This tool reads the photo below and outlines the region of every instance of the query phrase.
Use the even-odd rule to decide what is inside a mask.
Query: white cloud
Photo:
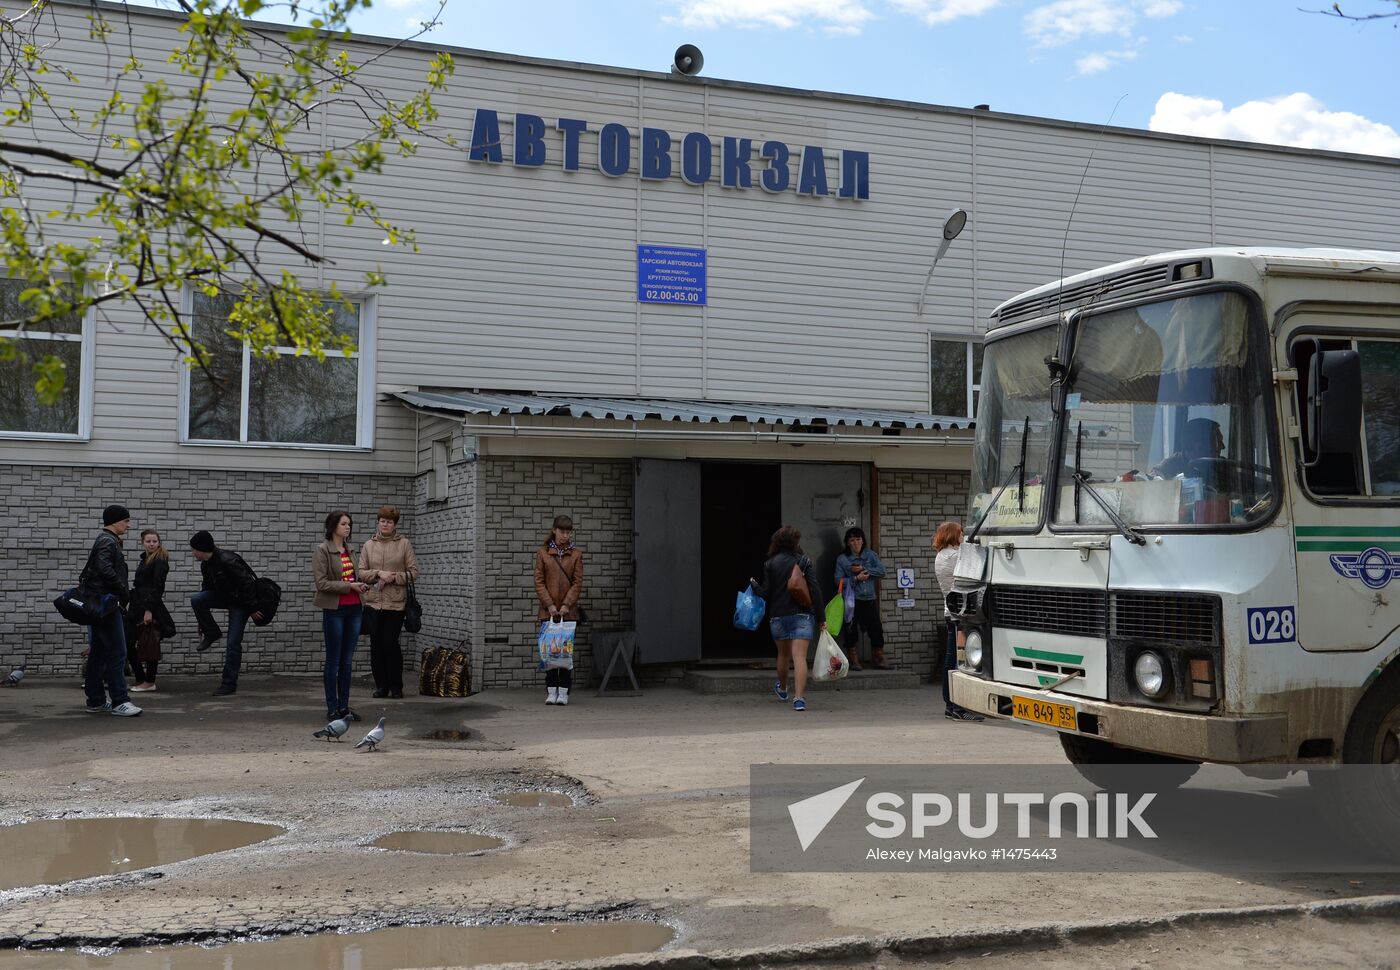
[[[1077,72],[1081,77],[1102,72],[1121,63],[1136,59],[1138,55],[1137,51],[1129,50],[1109,51],[1087,55],[1078,59],[1076,63]]]
[[[978,16],[999,5],[1002,0],[892,0],[894,6],[902,12],[915,16],[926,24],[931,26],[952,21],[963,17]]]
[[[387,6],[392,9],[405,9],[419,4],[423,0],[385,0]]]
[[[1376,155],[1400,157],[1400,134],[1390,127],[1350,112],[1327,110],[1323,104],[1308,94],[1300,92],[1279,98],[1251,101],[1227,110],[1222,101],[1168,92],[1159,98],[1148,127],[1156,131]]]
[[[1174,15],[1183,8],[1178,0],[1062,0],[1033,9],[1026,17],[1024,23],[1025,32],[1041,46],[1057,46],[1088,37],[1101,37],[1110,35],[1129,36],[1141,16],[1159,20]]]
[[[686,27],[704,29],[729,25],[741,27],[774,27],[785,29],[810,24],[840,33],[856,33],[875,14],[859,0],[683,0],[677,22]]]

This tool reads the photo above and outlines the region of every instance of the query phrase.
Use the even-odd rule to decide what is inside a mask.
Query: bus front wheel
[[[1174,789],[1186,783],[1200,767],[1200,763],[1116,746],[1100,739],[1060,732],[1059,737],[1065,755],[1085,780],[1103,789],[1123,788],[1122,774],[1114,771],[1113,766],[1151,767],[1150,778],[1153,786],[1165,789]]]

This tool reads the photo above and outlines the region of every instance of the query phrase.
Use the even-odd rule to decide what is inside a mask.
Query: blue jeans
[[[946,621],[947,632],[943,667],[942,694],[946,709],[955,711],[962,709],[957,705],[952,704],[950,697],[950,675],[957,667],[956,622],[949,617]]]
[[[236,605],[224,596],[213,590],[204,590],[191,596],[190,600],[201,636],[220,637],[219,627],[212,615],[212,609],[226,609],[228,613],[228,630],[225,651],[225,660],[221,678],[221,687],[236,689],[241,665],[241,642],[250,612]]]
[[[770,618],[770,632],[774,640],[803,640],[810,641],[814,638],[816,629],[814,619],[811,614],[793,614],[793,615]]]
[[[349,708],[349,695],[352,672],[352,660],[362,621],[363,607],[359,604],[341,606],[336,609],[322,609],[323,633],[325,645],[324,683],[327,711],[333,713]]]
[[[84,686],[88,706],[100,707],[109,696],[113,708],[128,701],[129,695],[124,675],[127,654],[123,616],[120,610],[115,610],[89,628],[89,655],[84,678]]]

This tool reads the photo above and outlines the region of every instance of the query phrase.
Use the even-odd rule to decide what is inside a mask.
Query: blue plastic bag
[[[757,630],[763,618],[766,608],[765,602],[754,591],[751,584],[747,589],[738,593],[736,597],[736,606],[734,614],[734,624],[736,628],[752,631]]]

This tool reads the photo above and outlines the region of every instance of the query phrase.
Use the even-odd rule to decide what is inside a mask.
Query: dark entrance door
[[[759,658],[771,660],[774,647],[765,622],[754,633],[733,627],[734,595],[745,587],[750,576],[758,576],[771,534],[782,524],[781,476],[778,464],[707,462],[701,465],[700,512],[701,616],[702,658],[708,660]]]

